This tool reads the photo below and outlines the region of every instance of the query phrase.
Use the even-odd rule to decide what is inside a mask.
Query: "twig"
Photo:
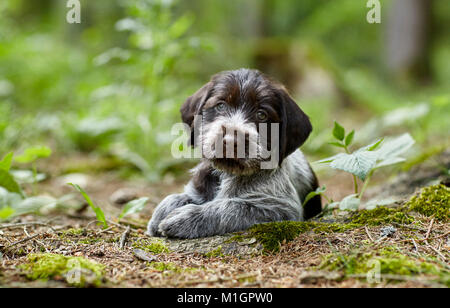
[[[123,249],[127,240],[128,236],[130,232],[130,227],[128,226],[126,230],[123,233],[121,237],[120,242],[119,248],[122,249]]]
[[[450,231],[447,232],[433,237],[429,237],[428,239],[423,238],[421,239],[415,239],[419,242],[430,240],[433,240],[445,237],[449,235],[450,235]],[[405,242],[414,241],[414,239],[404,239],[399,241],[397,242]]]
[[[374,243],[374,240],[371,235],[367,227],[368,226],[365,226],[365,230],[368,236],[372,243],[373,241]]]
[[[35,238],[41,235],[46,234],[44,233],[40,233],[30,236],[27,237],[21,240],[15,242],[5,247],[4,249],[8,249],[14,246],[25,242]]]
[[[110,231],[113,227],[109,227],[105,229],[103,229],[97,232],[97,234],[99,234]]]
[[[433,226],[434,222],[434,217],[431,221],[426,234],[425,239],[426,240],[427,240],[429,236]]]
[[[156,260],[158,259],[155,256],[151,255],[149,255],[142,250],[140,249],[134,249],[133,252],[134,255],[139,259],[143,261],[152,262]]]
[[[398,223],[394,222],[391,223],[393,224],[400,227],[410,229],[412,230],[423,231],[425,232],[429,230],[427,229],[420,228],[418,227],[414,227]],[[432,232],[437,233],[443,233],[443,231],[437,230],[432,230]]]
[[[26,226],[44,226],[48,227],[54,231],[56,230],[50,225],[46,223],[36,222],[28,222],[26,223],[17,223],[0,225],[0,229],[9,228],[18,228]]]
[[[426,241],[425,242],[427,247],[428,247],[438,254],[442,259],[445,263],[446,261],[446,257],[439,251],[432,246]]]
[[[146,229],[147,227],[146,225],[142,225],[138,223],[133,222],[122,219],[121,219],[119,223],[127,226],[133,227],[139,229]]]
[[[418,251],[418,247],[414,239],[411,239],[415,248],[416,252],[420,254],[419,249]]]
[[[134,230],[136,230],[136,229],[129,225],[127,226],[121,224],[122,222],[121,223],[117,223],[111,220],[107,220],[107,222],[115,226],[123,229],[127,229],[129,227]]]

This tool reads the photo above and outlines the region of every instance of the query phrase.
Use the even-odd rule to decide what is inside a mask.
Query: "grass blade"
[[[92,201],[88,195],[80,186],[76,184],[68,183],[70,185],[80,192],[88,204],[95,213],[98,221],[102,223],[104,228],[107,228],[108,226],[105,216],[103,212],[100,207],[95,206],[95,205]]]

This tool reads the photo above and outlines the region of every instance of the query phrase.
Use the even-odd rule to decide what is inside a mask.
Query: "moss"
[[[196,271],[197,269],[188,267],[184,268],[178,266],[171,262],[151,262],[150,261],[149,266],[155,270],[162,272],[166,272],[179,273],[183,272]]]
[[[158,271],[164,272],[165,271],[181,272],[182,270],[181,268],[170,262],[164,263],[166,262],[151,262],[149,266]]]
[[[24,270],[27,278],[33,280],[41,279],[46,280],[53,278],[64,277],[67,282],[71,285],[79,287],[90,286],[99,286],[102,282],[105,266],[98,263],[82,257],[72,257],[55,254],[46,253],[42,254],[32,254],[28,255],[28,262],[20,266],[22,270]]]
[[[249,237],[254,237],[264,246],[264,251],[269,252],[275,252],[279,251],[280,245],[282,243],[291,241],[295,238],[301,233],[309,231],[312,228],[308,224],[304,222],[286,221],[280,222],[275,222],[260,224],[254,226],[249,229]]]
[[[360,226],[359,224],[352,223],[329,223],[313,221],[300,222],[292,221],[284,221],[280,222],[274,222],[255,225],[249,229],[247,233],[243,235],[239,234],[232,238],[234,240],[241,241],[247,238],[256,238],[263,246],[263,252],[279,252],[280,244],[284,242],[289,242],[296,238],[299,234],[312,231],[316,233],[331,233],[344,232]]]
[[[432,263],[412,258],[395,251],[391,248],[386,248],[370,253],[357,253],[345,255],[339,253],[331,254],[324,256],[321,264],[318,269],[333,271],[343,271],[347,275],[367,274],[369,271],[373,271],[375,264],[379,265],[380,274],[384,274],[408,276],[421,274],[439,276],[439,282],[448,284],[448,278],[449,272]]]
[[[405,205],[410,211],[414,211],[429,217],[434,216],[436,220],[444,221],[448,221],[450,217],[450,188],[447,187],[441,184],[442,185],[435,185],[423,188],[419,194],[412,197]]]
[[[205,254],[206,257],[211,258],[224,257],[224,255],[222,251],[222,246],[219,246],[215,249],[210,251]]]
[[[99,238],[85,238],[78,240],[77,244],[86,244],[90,245],[95,244],[101,241],[101,239]]]
[[[66,230],[62,232],[62,236],[86,236],[87,234],[86,230],[82,228],[73,228]]]
[[[266,223],[253,226],[246,233],[239,233],[230,239],[230,241],[242,241],[249,238],[256,238],[258,242],[263,245],[263,252],[270,253],[279,251],[281,243],[291,241],[299,235],[299,234],[312,231],[316,233],[332,233],[343,232],[364,226],[376,226],[396,223],[399,224],[410,224],[414,222],[414,218],[410,214],[411,211],[420,213],[427,216],[435,215],[436,219],[443,220],[448,220],[449,216],[450,202],[449,193],[450,189],[442,185],[435,185],[423,189],[421,194],[412,198],[405,206],[394,208],[390,208],[383,206],[377,207],[371,210],[363,210],[354,214],[344,223],[328,223],[320,221],[309,221],[303,222],[287,221]]]
[[[381,206],[371,210],[363,210],[356,213],[351,217],[351,222],[356,225],[367,225],[374,226],[393,223],[405,224],[409,224],[413,222],[413,218],[403,211],[403,208],[390,208]]]
[[[143,250],[154,254],[167,253],[169,252],[169,250],[162,240],[156,239],[146,240],[148,239],[141,239],[136,241],[132,244],[133,248],[138,248]]]
[[[353,229],[354,229],[361,226],[360,225],[352,222],[348,223],[335,223],[313,222],[309,222],[307,223],[311,225],[312,230],[317,233],[338,233]]]

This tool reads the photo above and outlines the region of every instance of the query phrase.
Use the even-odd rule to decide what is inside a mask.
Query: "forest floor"
[[[65,183],[72,182],[84,183],[90,196],[105,212],[108,219],[108,228],[99,226],[91,210],[86,206],[77,209],[52,211],[44,215],[33,214],[20,216],[0,225],[0,287],[59,287],[82,286],[113,287],[450,287],[450,240],[448,175],[442,175],[433,164],[423,164],[400,174],[387,183],[375,183],[368,195],[399,196],[399,200],[373,215],[364,216],[359,213],[336,213],[325,220],[294,224],[276,224],[260,231],[255,228],[247,232],[196,240],[172,240],[151,238],[145,235],[146,224],[158,202],[167,194],[181,191],[187,178],[166,178],[163,182],[151,185],[142,180],[120,180],[114,172],[105,172],[93,175],[75,174],[51,176],[55,169],[63,169],[57,160],[45,167],[50,175],[49,179],[39,184],[38,191],[50,193],[54,196],[64,196],[74,191]],[[352,192],[352,184],[338,175],[330,176],[319,174],[322,184],[326,184],[332,197],[336,200]],[[118,201],[143,196],[150,198],[145,210],[119,222],[116,218],[121,211]],[[442,217],[409,207],[413,195],[426,204],[446,209]],[[448,170],[450,166],[450,154],[447,152],[439,158]],[[424,187],[433,187],[427,193],[440,192],[439,197],[425,195]],[[96,165],[95,159],[83,158],[84,162]]]

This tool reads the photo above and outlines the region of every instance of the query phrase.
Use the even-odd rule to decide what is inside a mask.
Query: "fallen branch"
[[[130,235],[130,230],[131,230],[129,226],[128,226],[126,230],[123,233],[120,240],[119,248],[122,249],[123,249],[127,240],[129,233]]]
[[[139,249],[134,249],[133,252],[134,255],[139,259],[143,261],[152,262],[158,259],[155,256],[147,254],[143,250]]]
[[[0,225],[0,229],[13,228],[19,228],[27,226],[45,226],[49,228],[53,231],[55,231],[55,229],[50,225],[46,223],[38,222],[28,222],[26,223],[17,223]]]
[[[35,238],[41,235],[43,235],[46,233],[40,233],[30,236],[27,237],[21,240],[15,242],[5,247],[4,248],[4,249],[8,249],[16,245],[26,242]]]

